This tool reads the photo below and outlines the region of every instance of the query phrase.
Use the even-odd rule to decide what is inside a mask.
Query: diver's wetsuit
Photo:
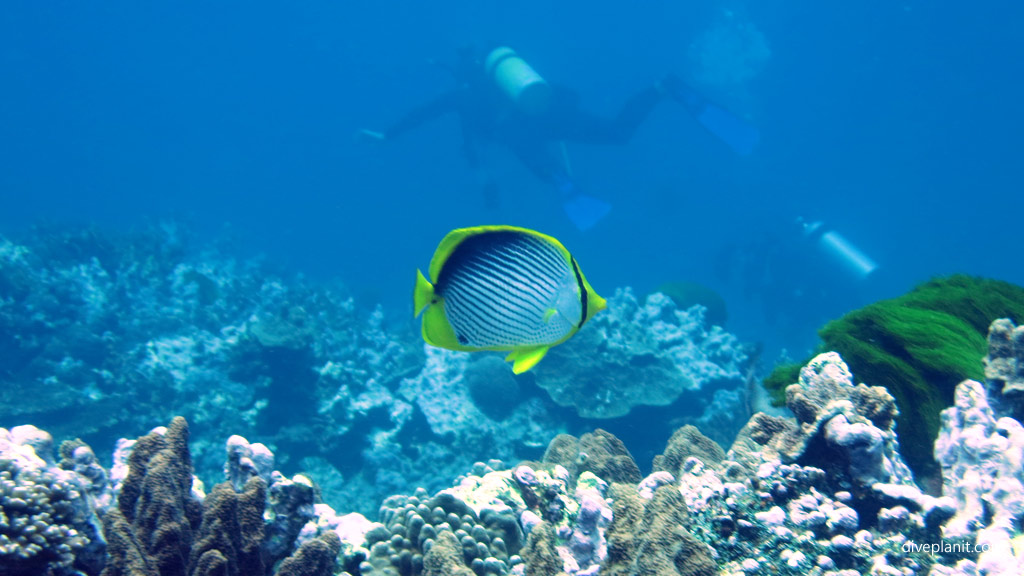
[[[629,99],[614,119],[591,114],[580,109],[578,95],[566,88],[553,85],[551,105],[544,113],[532,116],[521,113],[503,100],[501,95],[485,86],[468,84],[444,94],[432,101],[411,111],[386,131],[386,137],[390,139],[448,113],[457,113],[461,119],[465,154],[471,166],[478,167],[480,163],[479,145],[481,140],[491,140],[506,146],[538,177],[545,182],[562,186],[568,177],[562,155],[551,147],[554,142],[567,141],[597,144],[625,144],[664,96],[655,86],[647,88]]]

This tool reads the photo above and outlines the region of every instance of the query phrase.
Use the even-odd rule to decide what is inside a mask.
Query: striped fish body
[[[510,351],[508,359],[515,362],[513,370],[518,373],[527,370],[538,362],[550,347],[568,339],[594,314],[605,307],[605,301],[592,290],[570,253],[555,239],[531,230],[507,226],[486,226],[456,230],[448,234],[439,246],[431,263],[430,272],[436,283],[431,284],[422,274],[418,274],[414,303],[417,315],[426,308],[423,320],[423,337],[428,344],[448,349],[468,351],[491,350]]]

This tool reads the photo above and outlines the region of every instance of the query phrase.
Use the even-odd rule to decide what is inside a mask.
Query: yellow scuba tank
[[[533,68],[510,48],[504,46],[493,49],[487,56],[484,63],[486,75],[515,106],[525,114],[534,115],[544,112],[550,103],[551,87]]]

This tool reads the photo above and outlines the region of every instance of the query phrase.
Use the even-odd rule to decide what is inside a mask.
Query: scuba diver
[[[590,229],[609,212],[611,204],[582,192],[574,181],[565,147],[566,141],[596,144],[626,144],[658,103],[668,97],[680,102],[706,127],[729,143],[741,154],[749,153],[758,140],[757,130],[703,99],[677,76],[671,75],[632,96],[613,119],[587,113],[580,106],[578,96],[570,89],[549,83],[509,47],[494,48],[481,59],[473,47],[459,49],[457,63],[449,68],[457,83],[457,87],[412,110],[383,132],[360,130],[361,137],[377,140],[391,140],[430,121],[450,113],[458,114],[461,124],[464,154],[470,166],[479,174],[484,174],[481,158],[481,146],[488,141],[504,145],[537,177],[557,190],[567,216],[580,231]],[[497,205],[497,187],[492,178],[483,177],[485,204],[492,208]]]
[[[721,252],[716,262],[716,271],[720,280],[728,281],[735,275],[740,282],[744,297],[756,296],[760,301],[767,324],[774,325],[783,320],[795,327],[808,327],[815,329],[830,318],[861,305],[865,294],[877,280],[879,266],[876,262],[838,232],[820,221],[811,222],[798,217],[791,226],[761,234],[758,240],[745,245],[729,245]]]

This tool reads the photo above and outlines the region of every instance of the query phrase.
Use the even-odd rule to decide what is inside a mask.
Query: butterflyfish
[[[445,349],[463,351],[509,351],[505,361],[513,362],[513,372],[519,374],[529,370],[541,360],[550,348],[568,340],[595,314],[606,308],[606,301],[593,290],[571,253],[555,238],[532,230],[510,226],[481,226],[453,230],[442,239],[434,254],[429,267],[430,281],[418,269],[414,294],[414,315],[422,315],[422,336],[428,344]]]

